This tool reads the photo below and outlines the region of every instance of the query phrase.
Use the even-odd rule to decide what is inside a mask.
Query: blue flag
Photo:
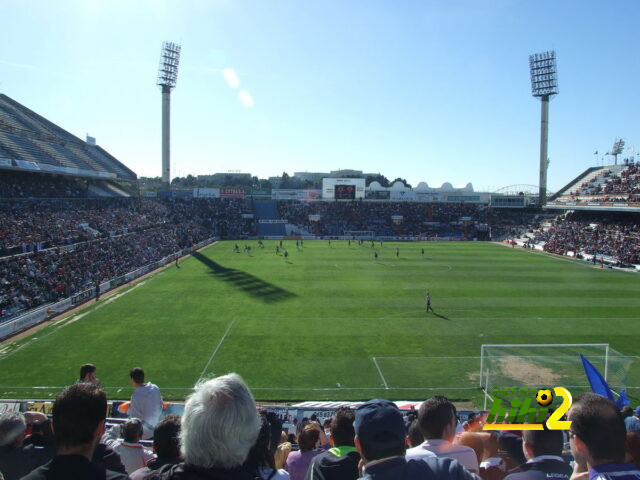
[[[630,403],[626,395],[626,391],[622,390],[617,401],[615,399],[612,391],[607,383],[598,370],[581,354],[580,355],[585,372],[593,393],[598,394],[607,398],[614,402],[620,408]]]

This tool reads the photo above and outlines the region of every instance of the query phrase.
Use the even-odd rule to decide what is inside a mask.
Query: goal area
[[[615,393],[619,392],[627,386],[628,374],[634,358],[622,354],[613,349],[607,344],[486,344],[481,346],[479,382],[484,393],[486,410],[487,401],[494,398],[493,392],[496,387],[502,389],[513,387],[549,388],[560,386],[567,388],[574,395],[592,390],[586,377],[580,356],[580,353],[595,366]],[[509,397],[502,394],[498,397],[509,401]]]

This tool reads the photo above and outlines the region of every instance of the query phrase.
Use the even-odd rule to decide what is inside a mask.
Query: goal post
[[[585,374],[580,355],[584,356],[601,372],[613,391],[617,393],[627,387],[627,379],[630,368],[635,359],[624,355],[604,344],[485,344],[481,345],[479,384],[484,393],[486,401],[493,398],[491,394],[494,388],[521,387],[548,388],[558,386],[562,386],[577,394],[591,389]]]
[[[364,239],[362,238],[373,239],[375,235],[376,234],[372,231],[364,231],[350,230],[348,231],[344,231],[344,236],[346,237],[350,237],[358,239]]]

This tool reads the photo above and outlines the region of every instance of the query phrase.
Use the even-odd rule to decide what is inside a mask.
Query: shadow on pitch
[[[449,320],[449,318],[444,315],[437,313],[434,311],[432,311],[433,315],[437,317],[445,320]]]
[[[192,256],[210,268],[212,275],[219,279],[229,283],[242,290],[246,293],[267,303],[274,303],[289,300],[297,295],[240,270],[225,267],[198,252],[193,252]]]

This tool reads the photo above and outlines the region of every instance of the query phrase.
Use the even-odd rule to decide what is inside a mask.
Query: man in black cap
[[[368,402],[357,408],[354,424],[356,436],[355,445],[362,458],[364,480],[385,480],[389,479],[424,480],[473,480],[472,475],[454,459],[432,457],[421,460],[405,460],[405,438],[406,432],[403,416],[395,404],[387,400],[376,399]]]

